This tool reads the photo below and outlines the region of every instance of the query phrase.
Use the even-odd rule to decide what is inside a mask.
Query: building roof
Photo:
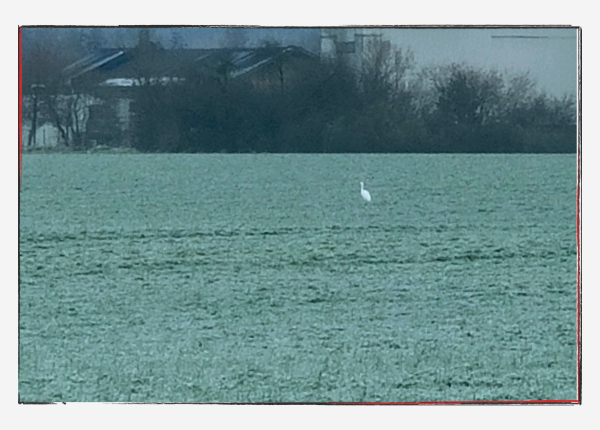
[[[156,49],[144,52],[135,49],[105,49],[99,50],[73,63],[64,69],[63,73],[66,79],[71,82],[79,79],[91,79],[97,83],[113,86],[130,86],[135,85],[136,80],[145,77],[161,82],[170,82],[174,79],[181,78],[185,70],[191,68],[197,69],[208,68],[215,70],[225,65],[228,70],[229,76],[234,78],[243,75],[264,65],[284,55],[300,56],[310,58],[318,58],[315,54],[296,46],[282,47],[205,49],[174,49],[170,50]]]

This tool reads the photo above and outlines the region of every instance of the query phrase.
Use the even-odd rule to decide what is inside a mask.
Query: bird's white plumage
[[[365,201],[371,202],[371,196],[369,192],[365,189],[364,188],[364,183],[362,182],[360,182],[361,186],[361,195]]]

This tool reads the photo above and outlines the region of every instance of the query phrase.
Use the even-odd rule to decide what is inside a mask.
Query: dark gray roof
[[[145,57],[138,51],[134,49],[103,49],[86,56],[65,68],[63,72],[66,79],[71,80],[88,77],[100,82],[110,79],[120,79],[137,78],[142,73],[160,78],[167,77],[179,77],[186,68],[216,68],[223,65],[228,65],[230,76],[235,77],[243,75],[268,63],[278,57],[284,55],[293,55],[311,58],[318,58],[315,54],[296,46],[281,47],[213,49],[181,49],[165,50],[159,49],[152,52],[149,57]]]

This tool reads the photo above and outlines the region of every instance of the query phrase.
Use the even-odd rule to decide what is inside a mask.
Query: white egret
[[[362,182],[360,182],[361,188],[361,195],[363,198],[365,200],[369,202],[371,201],[371,196],[369,192],[365,189],[364,188],[364,183]]]

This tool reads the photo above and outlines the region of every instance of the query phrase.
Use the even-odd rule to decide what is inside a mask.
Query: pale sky
[[[474,66],[502,71],[517,72],[530,71],[530,75],[538,82],[538,88],[560,97],[565,93],[575,95],[577,88],[577,30],[573,28],[557,29],[540,28],[534,29],[495,29],[491,28],[477,29],[437,29],[398,28],[383,30],[384,36],[398,47],[411,48],[418,66],[439,65],[449,64],[453,62],[464,62]]]

